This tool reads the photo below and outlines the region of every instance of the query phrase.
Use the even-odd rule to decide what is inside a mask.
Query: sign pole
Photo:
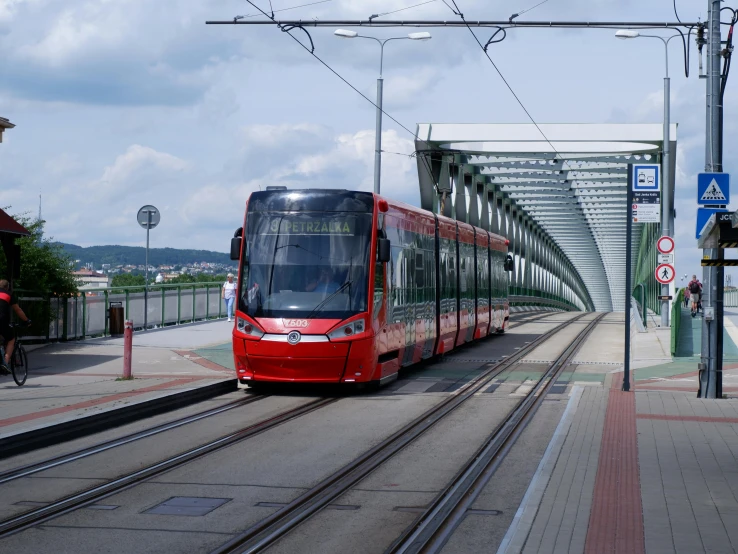
[[[625,323],[624,327],[625,331],[624,371],[622,391],[630,391],[630,369],[631,335],[630,323],[631,313],[631,276],[632,266],[631,262],[632,252],[633,198],[633,165],[629,163],[628,170],[627,203],[626,244],[625,277]],[[644,313],[646,308],[644,304]]]
[[[146,241],[145,264],[145,281],[144,324],[144,330],[147,330],[148,300],[148,265],[149,243],[149,239],[151,223],[151,211],[147,211]]]
[[[151,205],[145,205],[137,212],[137,221],[142,228],[146,229],[145,269],[144,300],[144,315],[143,320],[144,324],[143,329],[148,330],[148,300],[149,284],[148,280],[149,272],[149,258],[150,230],[156,227],[160,221],[160,213],[158,209]]]

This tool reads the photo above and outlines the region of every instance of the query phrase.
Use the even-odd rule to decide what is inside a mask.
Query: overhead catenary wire
[[[394,122],[404,130],[413,136],[413,138],[417,138],[417,134],[404,125],[369,98],[334,69],[314,52],[314,46],[312,42],[312,38],[310,38],[311,48],[309,48],[289,32],[295,27],[284,26],[275,20],[273,14],[271,17],[251,0],[246,1],[264,15],[272,20],[282,32],[284,32],[337,77],[368,102]],[[438,186],[433,177],[431,169],[425,156],[423,156],[423,165],[428,173],[437,190]],[[305,32],[310,36],[305,29],[300,29]]]
[[[272,14],[280,12],[292,10],[315,5],[330,2],[334,0],[319,0],[314,2],[289,7],[276,10],[272,10]],[[236,20],[247,18],[257,17],[263,15],[262,13],[254,13],[251,14],[236,16]],[[271,7],[271,1],[270,3],[270,9]]]
[[[467,28],[475,40],[506,86],[525,113],[544,139],[556,154],[560,155],[554,144],[550,141],[542,129],[520,99],[501,71],[495,63],[488,52],[486,47],[481,42],[472,29],[467,24]],[[451,0],[452,3],[455,9],[451,8],[454,13],[458,16],[466,23],[464,16],[455,0]]]
[[[387,12],[377,14],[373,14],[373,15],[369,17],[370,20],[392,14],[412,9],[421,6],[439,1],[437,0],[427,0],[427,1],[402,8]]]

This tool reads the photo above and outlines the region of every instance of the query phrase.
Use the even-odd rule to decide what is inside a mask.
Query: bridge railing
[[[733,308],[738,307],[738,289],[729,289],[724,291],[724,307],[729,307]]]
[[[681,326],[681,311],[684,300],[684,288],[677,291],[677,293],[672,304],[671,321],[671,356],[675,357],[678,350],[678,344]]]
[[[578,311],[580,308],[573,303],[561,297],[535,289],[531,289],[520,287],[509,287],[508,292],[511,306],[553,306],[572,311]]]
[[[144,318],[144,294],[142,286],[127,287],[112,287],[83,291],[77,296],[65,298],[22,290],[17,291],[20,306],[35,323],[25,334],[25,340],[62,341],[109,335],[109,308],[112,302],[119,302],[123,305],[125,319],[133,320],[135,329],[142,329]],[[190,284],[157,284],[149,287],[148,302],[148,325],[153,328],[225,317],[225,308],[221,298],[222,283],[194,283]]]

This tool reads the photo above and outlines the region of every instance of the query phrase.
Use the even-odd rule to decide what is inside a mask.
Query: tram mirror
[[[512,258],[512,256],[508,255],[505,261],[504,266],[505,271],[511,272],[514,268],[514,262]]]
[[[377,245],[378,250],[377,254],[377,258],[380,263],[389,262],[391,258],[391,247],[389,239],[383,238],[378,238]]]
[[[241,253],[242,245],[243,227],[239,227],[234,233],[234,237],[231,239],[230,260],[239,260]]]
[[[230,256],[230,260],[238,260],[240,259],[242,240],[240,237],[235,237],[231,239]]]

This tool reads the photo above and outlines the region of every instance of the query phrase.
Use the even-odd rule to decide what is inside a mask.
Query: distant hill
[[[145,247],[137,247],[110,245],[85,247],[64,243],[57,243],[75,260],[80,260],[81,265],[92,263],[97,270],[104,264],[119,265],[145,265]],[[214,251],[166,248],[149,248],[149,264],[153,266],[168,265],[190,265],[196,262],[218,263],[230,266],[235,266],[236,262],[231,261],[229,254]]]

